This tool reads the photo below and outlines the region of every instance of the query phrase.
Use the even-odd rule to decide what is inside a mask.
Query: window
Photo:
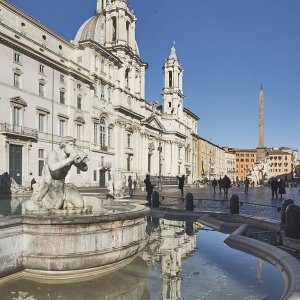
[[[63,83],[64,83],[64,82],[65,78],[64,80],[64,75],[62,74],[60,74],[60,82]]]
[[[107,91],[108,95],[108,99],[110,102],[111,98],[111,90],[109,87]]]
[[[82,101],[81,97],[77,97],[77,109],[82,109]]]
[[[14,106],[13,109],[13,131],[15,132],[19,132],[20,128],[20,120],[21,108]]]
[[[128,67],[125,71],[125,83],[126,87],[129,87],[129,71]]]
[[[14,87],[16,88],[20,88],[20,79],[21,75],[17,73],[14,73]]]
[[[129,43],[129,35],[130,31],[129,33],[130,24],[127,20],[126,25],[126,35],[127,43]]]
[[[40,63],[39,68],[39,72],[43,74],[44,74],[44,65],[41,65]]]
[[[105,93],[104,86],[105,85],[101,84],[101,97],[102,99],[105,98]]]
[[[103,59],[101,62],[101,71],[104,72],[105,70],[104,71],[105,65],[105,63]]]
[[[94,143],[97,144],[98,144],[98,135],[99,125],[96,123],[94,123]]]
[[[59,120],[59,134],[60,136],[64,136],[65,134],[65,122],[66,124],[65,120]]]
[[[61,104],[65,104],[65,92],[61,90],[60,93],[60,102]]]
[[[38,131],[43,132],[45,132],[45,115],[43,114],[38,114]]]
[[[172,87],[173,85],[172,72],[173,71],[169,71],[168,73],[169,79],[169,87]]]
[[[97,172],[95,169],[93,172],[93,181],[97,181]]]
[[[45,84],[40,82],[39,85],[39,95],[40,97],[44,97],[45,95]]]
[[[44,165],[45,151],[44,149],[38,149],[38,159],[39,157],[38,166],[38,176],[42,176],[42,173]]]
[[[79,140],[81,140],[82,136],[82,124],[76,124],[76,138]]]
[[[116,17],[112,17],[112,41],[115,42],[117,38],[117,22]]]
[[[106,122],[105,118],[102,117],[100,120],[100,144],[101,146],[105,146],[106,145],[105,140],[106,142]]]
[[[127,134],[127,147],[130,148],[131,146],[131,134]]]
[[[171,102],[168,102],[169,108],[171,108]]]
[[[14,52],[14,62],[19,63],[21,63],[21,54],[16,52]]]

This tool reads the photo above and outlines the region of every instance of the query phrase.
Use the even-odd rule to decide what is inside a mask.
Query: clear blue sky
[[[256,148],[258,141],[258,106],[260,85],[262,84],[265,92],[265,146],[286,146],[300,149],[300,17],[300,0],[149,0],[128,0],[138,20],[136,36],[142,60],[149,64],[146,76],[146,100],[161,100],[162,78],[162,67],[169,54],[173,39],[175,40],[177,55],[184,69],[184,82],[185,106],[199,116],[199,135],[219,145],[226,145],[238,148]],[[25,0],[10,1],[69,40],[73,39],[80,25],[95,12],[96,0]]]

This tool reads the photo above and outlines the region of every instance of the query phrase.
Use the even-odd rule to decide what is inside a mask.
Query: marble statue
[[[63,141],[60,145],[59,149],[51,151],[48,155],[42,173],[42,177],[38,186],[33,193],[31,199],[26,204],[26,213],[39,213],[43,212],[50,213],[66,214],[71,213],[82,213],[90,211],[91,207],[84,207],[84,203],[83,199],[75,185],[69,183],[65,184],[65,179],[70,169],[73,165],[85,172],[88,170],[87,161],[87,155],[79,149],[75,148],[75,139],[72,137],[65,137]]]
[[[117,170],[112,173],[112,174],[107,187],[109,189],[108,196],[114,199],[117,198],[122,198],[126,195],[125,191],[126,187],[126,177],[124,178],[123,179],[122,172]]]

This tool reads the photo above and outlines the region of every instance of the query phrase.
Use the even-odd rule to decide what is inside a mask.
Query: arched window
[[[128,67],[125,71],[125,83],[126,87],[129,87],[129,71],[130,71]]]
[[[100,145],[102,146],[106,146],[106,121],[104,117],[103,116],[100,120]]]

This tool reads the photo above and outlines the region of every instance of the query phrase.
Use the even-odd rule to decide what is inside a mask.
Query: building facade
[[[256,160],[257,150],[255,149],[234,149],[234,151],[236,155],[236,168],[235,172],[236,180],[237,182],[245,180],[246,177],[250,175],[254,165],[256,163],[257,159]]]
[[[297,164],[297,151],[298,150],[285,147],[276,147],[268,149],[267,156],[268,172],[269,172],[268,176],[269,178],[274,177],[279,177],[286,181],[292,181],[294,176],[294,169]]]
[[[223,148],[199,136],[198,141],[198,179],[205,180],[212,180],[215,178],[223,177],[226,173],[225,160],[225,152]]]
[[[135,37],[136,19],[126,0],[96,0],[96,14],[87,20],[79,29],[74,40],[70,42],[43,24],[6,1],[0,0],[0,62],[2,67],[0,73],[0,174],[7,170],[17,183],[28,186],[32,178],[39,179],[49,151],[58,147],[64,136],[72,136],[76,139],[77,146],[87,153],[89,158],[89,171],[84,173],[72,168],[67,179],[79,186],[105,186],[113,173],[117,172],[125,179],[129,174],[141,181],[147,173],[153,176],[167,176],[174,177],[179,174],[187,174],[188,182],[192,182],[197,170],[197,123],[199,118],[184,107],[182,67],[177,57],[174,44],[163,68],[164,85],[162,91],[162,105],[145,100],[145,80],[147,64],[141,60]]]

